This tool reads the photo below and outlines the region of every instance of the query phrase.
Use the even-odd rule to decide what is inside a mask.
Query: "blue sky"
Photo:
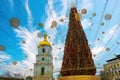
[[[44,38],[36,36],[39,34],[43,35],[45,32],[51,37],[47,39],[54,45],[52,45],[53,51],[52,51],[54,66],[54,71],[59,71],[61,66],[64,48],[64,45],[67,32],[68,28],[69,17],[69,13],[71,6],[72,1],[75,5],[79,13],[80,13],[81,9],[87,9],[87,14],[83,15],[81,21],[87,38],[90,46],[91,52],[92,52],[94,61],[98,71],[102,68],[105,63],[105,61],[114,57],[116,56],[114,55],[120,54],[120,35],[119,37],[120,32],[119,23],[120,25],[120,20],[119,16],[120,12],[119,6],[120,2],[119,0],[100,0],[102,1],[94,0],[1,0],[0,3],[0,45],[4,46],[5,50],[4,51],[0,50],[0,73],[1,75],[6,72],[10,72],[12,74],[16,74],[20,73],[24,76],[31,75],[33,75],[33,63],[35,63],[35,56],[37,53],[37,46],[39,42]],[[14,17],[18,18],[20,22],[20,26],[17,28],[12,27],[9,23],[9,20]],[[104,16],[108,14],[109,14],[113,17],[109,20],[106,20]],[[57,22],[57,26],[53,28],[51,28],[52,21],[56,21]],[[39,22],[43,24],[43,27],[38,26]],[[13,62],[17,62],[17,64],[13,66]],[[97,13],[95,17],[94,18],[93,13]],[[103,27],[99,24],[104,23]],[[57,76],[56,72],[53,76]],[[63,19],[63,22],[60,21],[60,19]],[[106,49],[110,49],[111,50],[106,50]],[[21,43],[24,42],[26,43]]]

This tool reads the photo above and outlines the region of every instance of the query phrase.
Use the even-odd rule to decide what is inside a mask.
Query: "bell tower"
[[[53,70],[53,58],[51,54],[52,48],[50,44],[50,42],[48,42],[47,38],[47,34],[44,34],[44,38],[43,41],[40,42],[38,46],[38,54],[36,56],[36,63],[34,65],[34,75],[33,80],[52,80],[53,78],[53,74],[52,76]]]

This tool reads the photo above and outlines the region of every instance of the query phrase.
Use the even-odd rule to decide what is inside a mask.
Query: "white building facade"
[[[36,63],[34,65],[34,73],[33,80],[53,80],[53,58],[51,52],[52,52],[52,48],[50,44],[47,40],[47,36],[48,35],[44,34],[44,40],[39,43],[38,48],[38,54],[36,56]]]

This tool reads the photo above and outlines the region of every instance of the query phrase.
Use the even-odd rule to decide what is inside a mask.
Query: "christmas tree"
[[[93,59],[92,60],[92,55],[90,50],[88,46],[88,42],[82,27],[81,23],[79,19],[80,19],[77,11],[75,7],[72,7],[70,11],[69,20],[70,18],[69,24],[69,28],[67,34],[65,45],[63,60],[61,71],[62,72],[60,72],[62,76],[78,75],[95,75],[96,71],[96,70]]]

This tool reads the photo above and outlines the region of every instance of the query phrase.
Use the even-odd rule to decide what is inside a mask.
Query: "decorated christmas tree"
[[[62,66],[61,71],[62,72],[60,72],[62,76],[78,75],[95,75],[96,71],[95,64],[94,66],[94,61],[93,61],[91,52],[88,46],[88,42],[82,27],[80,20],[80,18],[77,11],[75,7],[72,7],[70,11],[69,20],[69,27],[66,38],[64,53]]]

